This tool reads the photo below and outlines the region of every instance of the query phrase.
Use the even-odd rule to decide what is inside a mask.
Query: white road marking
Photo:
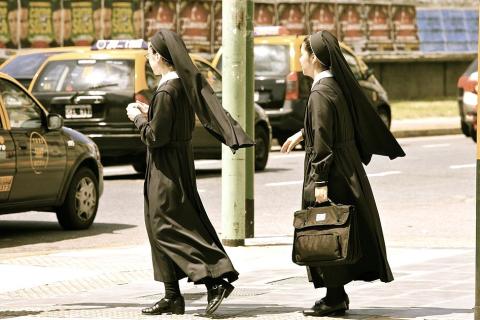
[[[476,167],[476,164],[464,164],[462,165],[452,165],[448,168],[453,169],[459,169],[468,168],[472,168]]]
[[[290,185],[299,185],[303,183],[303,181],[285,181],[287,182],[283,182],[269,183],[265,184],[265,186],[274,187]]]
[[[428,148],[437,148],[448,147],[452,144],[446,143],[442,143],[440,144],[430,144],[424,145],[421,147]]]
[[[367,174],[368,177],[380,177],[392,175],[401,174],[401,171],[385,171],[387,172],[383,172],[371,174]]]

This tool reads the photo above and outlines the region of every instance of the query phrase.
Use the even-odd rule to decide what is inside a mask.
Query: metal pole
[[[251,137],[255,137],[255,121],[254,98],[255,83],[254,74],[254,59],[253,48],[254,48],[253,37],[254,0],[247,0],[246,52],[246,132]],[[254,184],[255,162],[255,148],[246,148],[246,205],[245,238],[254,238]]]
[[[246,16],[246,0],[222,0],[222,31],[223,61],[222,104],[238,122],[245,129],[245,73],[246,69],[245,56]],[[227,146],[222,145],[222,242],[227,246],[244,246],[245,232],[245,193],[246,189],[245,180],[245,149],[240,149],[234,155]]]
[[[476,174],[476,256],[475,279],[475,297],[474,320],[480,320],[480,148],[478,140],[480,134],[478,130],[480,127],[480,121],[477,115],[477,153]],[[480,31],[479,29],[478,42],[477,58],[478,66],[478,71],[480,74]],[[480,6],[479,8],[479,26],[480,24]],[[479,105],[477,100],[477,113],[479,109]]]

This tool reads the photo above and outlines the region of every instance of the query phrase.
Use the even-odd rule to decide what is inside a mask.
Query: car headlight
[[[464,104],[472,106],[476,106],[477,104],[478,98],[477,94],[473,93],[474,92],[465,91],[463,95],[463,102]]]

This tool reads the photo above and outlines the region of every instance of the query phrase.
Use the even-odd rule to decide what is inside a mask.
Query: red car
[[[457,84],[458,90],[458,96],[459,112],[461,119],[461,128],[464,135],[471,138],[476,142],[477,122],[477,114],[478,92],[478,70],[477,57],[469,66],[464,73],[459,79]]]

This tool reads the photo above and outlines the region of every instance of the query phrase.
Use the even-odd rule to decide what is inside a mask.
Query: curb
[[[460,128],[426,128],[428,129],[408,130],[404,130],[392,131],[393,134],[395,138],[418,137],[422,136],[426,136],[449,135],[460,134],[462,133]]]

